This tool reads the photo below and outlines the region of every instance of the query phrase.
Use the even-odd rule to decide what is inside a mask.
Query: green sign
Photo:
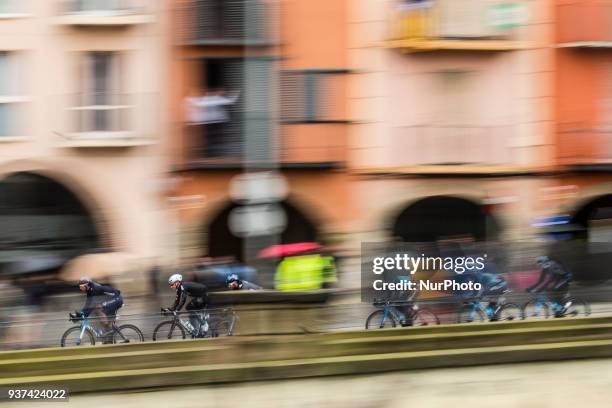
[[[525,4],[508,2],[506,3],[498,3],[489,7],[487,15],[488,24],[498,29],[509,29],[527,24],[527,9]]]

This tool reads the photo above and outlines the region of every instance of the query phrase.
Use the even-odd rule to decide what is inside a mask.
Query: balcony
[[[603,126],[598,128],[574,129],[561,130],[558,134],[558,160],[560,165],[575,165],[579,166],[592,165],[612,165],[612,127],[608,126],[603,128]]]
[[[393,167],[428,166],[437,165],[441,166],[460,165],[510,165],[514,164],[510,142],[515,130],[514,126],[445,126],[428,125],[424,126],[410,126],[393,128],[391,143],[387,148],[388,164]]]
[[[188,167],[192,168],[221,169],[230,169],[240,167],[248,163],[252,165],[274,165],[279,164],[283,167],[294,168],[330,168],[339,166],[346,161],[346,128],[335,124],[324,123],[316,124],[294,124],[281,126],[280,139],[276,150],[262,156],[268,156],[269,160],[251,160],[245,157],[245,150],[247,143],[242,122],[220,124],[186,125],[185,130],[188,136],[186,146]],[[276,149],[271,144],[268,149]]]
[[[399,48],[406,52],[415,52],[449,50],[468,51],[510,51],[527,47],[527,43],[519,40],[519,27],[527,23],[526,4],[522,1],[464,0],[465,1],[449,0],[415,1],[416,0],[397,2],[390,16],[390,39],[385,45],[390,48]]]
[[[56,18],[56,23],[60,25],[75,26],[128,26],[149,23],[153,21],[153,15],[145,9],[147,4],[146,0],[68,0],[61,4],[60,16]]]
[[[273,45],[273,29],[271,11],[271,5],[258,0],[192,0],[180,5],[178,11],[178,25],[182,30],[180,34],[182,44],[187,45],[212,46],[266,46]]]
[[[84,98],[82,94],[72,99],[76,102],[64,108],[62,131],[55,132],[65,139],[60,143],[64,147],[87,148],[120,148],[133,147],[152,144],[154,131],[156,124],[150,119],[155,117],[153,110],[144,110],[145,104],[137,102],[137,99],[146,100],[146,98],[138,98],[134,95],[98,95],[91,98]],[[91,103],[83,102],[90,99]]]
[[[557,6],[558,19],[557,30],[558,46],[564,48],[612,48],[612,3],[606,2],[577,2],[567,4],[561,4]]]

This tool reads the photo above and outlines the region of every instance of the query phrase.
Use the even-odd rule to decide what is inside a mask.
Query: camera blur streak
[[[562,405],[576,396],[591,406],[609,406],[612,372],[603,358],[612,355],[612,336],[603,331],[612,303],[612,3],[587,0],[0,0],[0,349],[8,360],[20,350],[95,344],[94,352],[110,352],[121,343],[178,339],[172,357],[160,354],[146,362],[133,355],[113,369],[188,369],[190,374],[163,385],[181,388],[157,390],[156,374],[145,375],[134,387],[152,392],[103,396],[104,391],[127,389],[94,363],[82,374],[105,376],[99,389],[65,366],[10,369],[0,376],[0,388],[15,379],[57,374],[74,375],[70,388],[87,393],[70,398],[72,404],[199,406],[204,398],[209,406],[398,406],[408,399],[427,408],[466,400],[477,406],[527,406],[529,400]],[[487,254],[484,270],[454,274],[439,270],[420,270],[410,279],[482,283],[483,290],[423,290],[397,297],[362,292],[373,284],[361,274],[368,261],[364,241],[384,255],[399,253],[457,258]],[[493,321],[491,330],[523,327],[534,332],[488,342],[472,332],[478,321]],[[600,361],[549,361],[594,356],[573,342],[598,341]],[[469,323],[470,344],[444,337],[455,323]],[[367,330],[388,327],[407,335],[377,343]],[[267,371],[256,365],[309,357],[310,367],[283,366]],[[507,347],[499,352],[461,357],[466,347]],[[538,359],[512,350],[538,343]],[[411,363],[409,352],[433,353],[426,362]],[[562,342],[569,350],[563,359],[552,350]],[[433,337],[406,343],[412,331]],[[367,356],[387,352],[388,366]],[[528,364],[465,367],[479,362]],[[399,283],[405,278],[392,272],[385,280]],[[583,372],[581,377],[559,376],[558,372]],[[325,358],[348,359],[331,367]],[[458,379],[467,384],[459,396]],[[552,322],[548,332],[537,325]]]

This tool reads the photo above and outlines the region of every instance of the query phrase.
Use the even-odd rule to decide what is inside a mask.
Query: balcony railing
[[[560,164],[565,165],[611,164],[612,164],[612,126],[604,127],[584,129],[575,129],[563,130],[558,133],[558,157]]]
[[[387,148],[390,166],[445,165],[476,164],[487,165],[498,165],[513,164],[510,142],[515,130],[513,126],[414,126],[398,127],[393,129],[391,143]]]
[[[182,29],[181,36],[181,42],[185,44],[200,45],[231,45],[264,46],[272,44],[273,38],[272,10],[270,5],[258,0],[192,0],[180,5],[178,11],[178,26]]]
[[[319,124],[290,124],[281,126],[278,142],[275,146],[269,145],[269,149],[277,149],[269,154],[269,159],[257,163],[279,163],[283,165],[300,167],[337,165],[346,161],[346,127],[335,124],[321,123]],[[243,149],[247,148],[246,134],[242,122],[219,124],[186,125],[185,130],[189,136],[186,144],[188,163],[212,167],[235,167],[241,165],[247,160]],[[273,124],[268,124],[267,128],[271,129]]]
[[[576,2],[568,4],[559,4],[557,7],[558,18],[557,31],[558,42],[566,46],[601,46],[605,43],[612,47],[612,3],[599,1],[593,2]]]
[[[151,11],[147,9],[147,4],[146,0],[67,0],[61,4],[60,16],[58,18],[58,23],[65,25],[80,25],[85,26],[108,25],[116,25],[120,26],[146,23],[152,21]]]
[[[437,0],[412,2],[403,0],[396,2],[391,12],[390,23],[390,45],[424,50],[429,49],[502,50],[519,48],[520,44],[509,42],[517,41],[519,36],[517,28],[522,25],[526,24],[526,7],[523,0],[511,1],[483,0]]]
[[[150,104],[142,103],[148,98],[125,94],[97,95],[89,96],[81,95],[71,98],[71,102],[65,107],[64,124],[61,134],[65,138],[64,145],[78,147],[126,147],[152,143],[155,126],[154,120],[155,114],[152,109],[145,109]]]

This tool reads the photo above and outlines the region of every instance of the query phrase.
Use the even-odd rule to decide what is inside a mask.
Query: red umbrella
[[[283,244],[273,245],[263,250],[259,253],[258,258],[274,258],[288,256],[310,251],[315,250],[322,248],[321,245],[314,242],[300,242],[302,243]]]

